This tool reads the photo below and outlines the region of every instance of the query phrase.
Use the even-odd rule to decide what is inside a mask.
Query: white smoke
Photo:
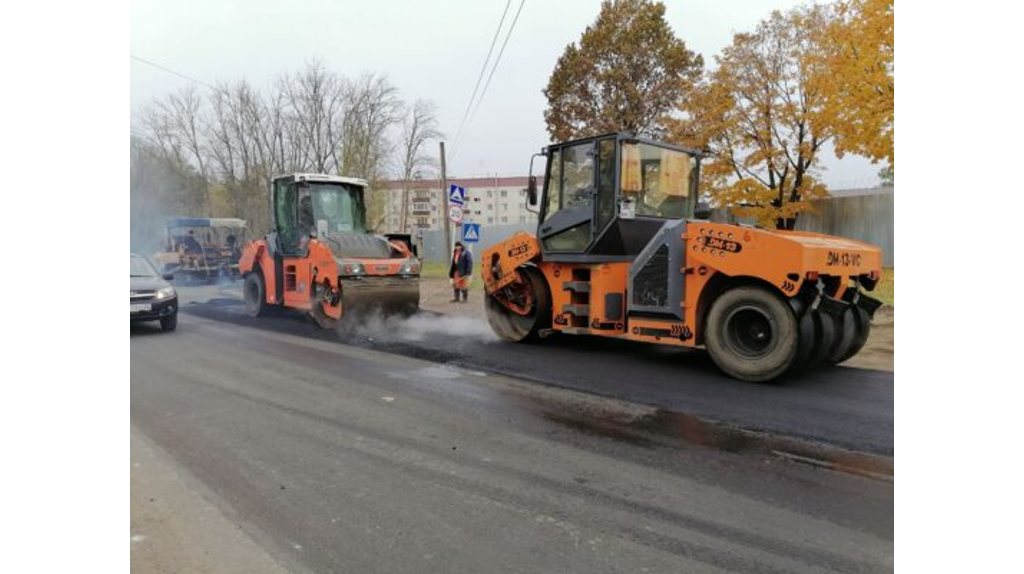
[[[468,316],[444,315],[422,311],[409,317],[385,316],[377,315],[364,320],[354,327],[356,333],[376,340],[395,340],[407,342],[420,342],[430,339],[447,336],[458,337],[463,340],[470,338],[482,342],[493,342],[499,340],[485,320]]]

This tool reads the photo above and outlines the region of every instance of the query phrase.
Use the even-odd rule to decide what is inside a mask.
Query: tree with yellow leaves
[[[683,118],[674,122],[670,135],[676,142],[706,150],[709,156],[702,167],[702,188],[717,206],[730,207],[737,216],[755,218],[760,225],[792,229],[799,214],[813,208],[809,201],[828,195],[825,186],[813,177],[821,149],[833,136],[832,128],[813,123],[823,105],[822,94],[808,82],[805,63],[817,47],[814,39],[829,20],[828,8],[814,6],[785,13],[775,11],[752,32],[736,34],[732,42],[717,59],[718,68],[710,73],[681,102]]]
[[[833,132],[836,154],[841,157],[846,153],[859,154],[877,161],[887,161],[890,169],[894,166],[894,2],[890,0],[847,0],[837,4],[830,20],[825,26],[816,28],[814,37],[815,49],[809,53],[805,63],[809,85],[821,95],[822,105],[814,111],[812,122],[818,129]]]
[[[578,44],[569,44],[559,59],[544,91],[549,103],[544,115],[549,132],[554,140],[561,141],[616,131],[627,131],[638,135],[661,136],[664,116],[676,107],[685,89],[700,77],[703,66],[703,57],[687,49],[684,43],[677,38],[664,18],[665,8],[662,3],[648,0],[604,0],[597,20],[585,30]]]

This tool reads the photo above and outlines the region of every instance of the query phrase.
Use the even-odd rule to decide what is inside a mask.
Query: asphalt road
[[[423,314],[408,320],[374,320],[344,332],[322,331],[303,315],[292,311],[277,312],[268,317],[252,318],[245,315],[237,284],[192,292],[191,301],[181,307],[188,313],[225,322],[381,350],[457,366],[482,370],[656,407],[667,412],[692,415],[756,431],[808,440],[885,457],[894,457],[894,372],[841,367],[818,370],[774,384],[744,383],[721,375],[704,352],[619,341],[604,338],[571,336],[552,337],[534,344],[512,344],[497,340],[484,319]]]
[[[131,425],[136,433],[209,504],[279,565],[290,571],[337,572],[872,572],[893,570],[893,484],[805,466],[779,459],[735,454],[685,443],[669,447],[611,431],[601,421],[627,422],[649,414],[651,407],[487,373],[269,329],[255,329],[185,313],[175,333],[160,333],[156,327],[133,327],[131,341]],[[133,543],[161,545],[160,532],[136,531],[133,496]],[[602,353],[571,347],[561,353],[594,357]],[[200,519],[186,527],[201,532],[212,525]]]

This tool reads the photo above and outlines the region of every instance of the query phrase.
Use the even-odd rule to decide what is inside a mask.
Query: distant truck
[[[172,273],[190,280],[209,280],[221,277],[239,277],[238,266],[246,236],[246,221],[241,219],[222,218],[174,217],[167,219],[165,226],[165,242],[164,251],[154,255],[153,260],[163,273]]]

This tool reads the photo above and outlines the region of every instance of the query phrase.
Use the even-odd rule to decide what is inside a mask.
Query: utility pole
[[[444,141],[439,141],[440,151],[440,166],[441,168],[440,179],[442,202],[442,217],[444,224],[444,228],[445,242],[449,258],[452,250],[451,233],[449,215],[449,200],[446,170],[445,145]]]

